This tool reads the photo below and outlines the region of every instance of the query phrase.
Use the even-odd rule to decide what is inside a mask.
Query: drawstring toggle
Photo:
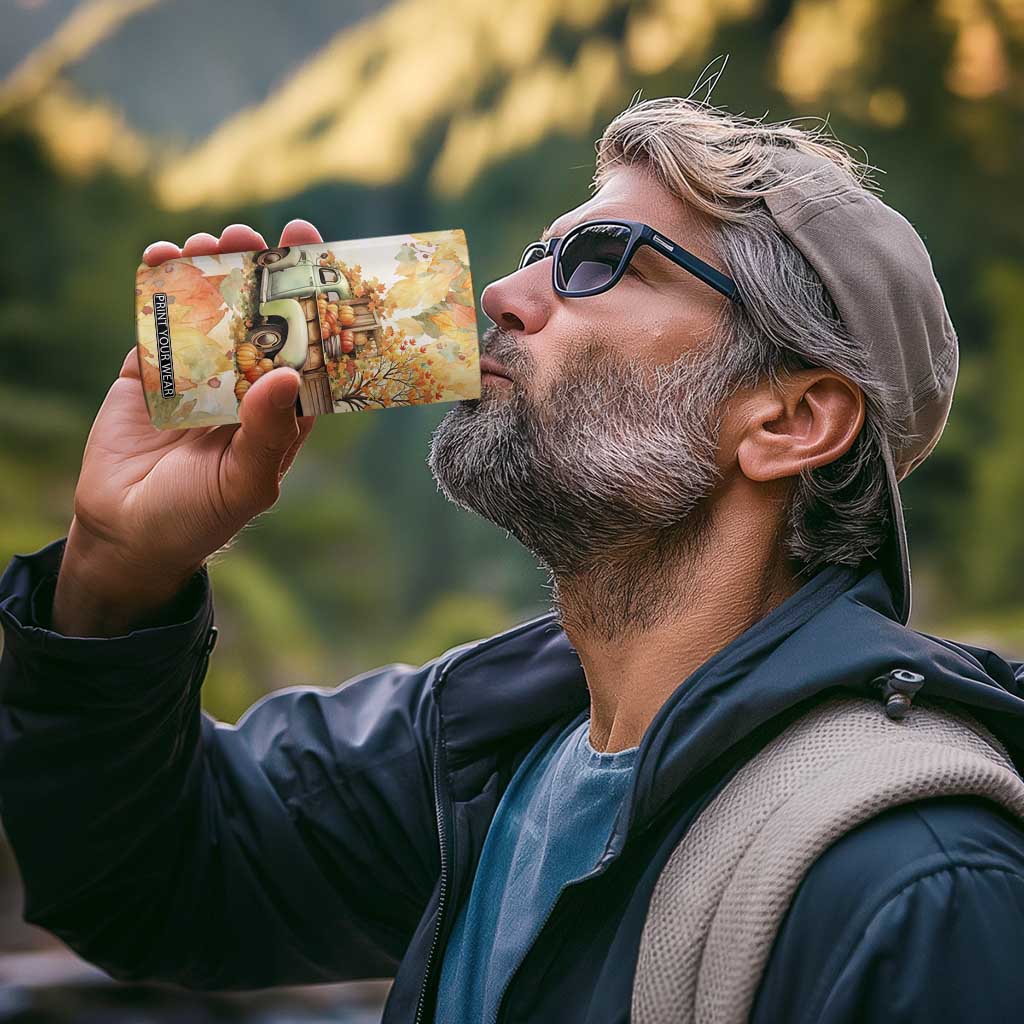
[[[885,713],[892,720],[899,720],[905,717],[910,708],[914,697],[923,685],[925,680],[923,674],[905,669],[894,669],[873,679],[870,685],[881,689],[881,698],[885,704]]]

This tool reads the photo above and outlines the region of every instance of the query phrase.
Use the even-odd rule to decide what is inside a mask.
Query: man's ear
[[[865,421],[864,395],[858,386],[834,371],[815,368],[784,375],[781,388],[773,388],[767,383],[751,391],[738,410],[742,421],[735,424],[738,429],[737,460],[744,475],[751,480],[768,481],[797,475],[803,469],[811,469],[832,462],[849,450]]]

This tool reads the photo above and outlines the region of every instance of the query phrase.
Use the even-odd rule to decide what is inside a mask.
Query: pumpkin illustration
[[[264,371],[258,366],[253,366],[245,371],[244,376],[249,383],[254,383],[262,376]]]
[[[274,368],[274,364],[271,358],[264,357],[256,364],[258,368],[262,370],[265,373],[269,372]]]
[[[348,305],[342,305],[338,308],[337,315],[338,320],[344,328],[351,327],[355,322],[355,312],[352,306]]]
[[[258,349],[252,344],[247,342],[239,346],[236,351],[236,362],[239,370],[243,373],[255,366],[260,357]]]
[[[247,392],[251,385],[249,381],[243,378],[241,378],[236,381],[234,392],[237,400],[241,401],[245,393]]]

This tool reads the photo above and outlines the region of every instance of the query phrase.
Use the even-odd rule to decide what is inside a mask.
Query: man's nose
[[[545,295],[536,267],[530,267],[513,273],[488,285],[481,296],[481,305],[485,314],[497,325],[507,330],[521,331],[527,334],[537,333],[545,324],[550,314],[550,296]],[[550,286],[545,291],[550,292]]]

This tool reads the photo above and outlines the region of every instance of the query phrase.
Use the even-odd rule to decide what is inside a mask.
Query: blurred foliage
[[[1,560],[36,549],[66,531],[81,452],[92,416],[132,344],[133,274],[145,244],[250,222],[273,244],[283,223],[297,215],[314,221],[329,240],[458,227],[467,230],[476,290],[512,269],[523,245],[563,211],[587,199],[595,137],[632,95],[686,95],[711,57],[730,54],[711,101],[748,116],[823,118],[880,169],[886,200],[914,223],[929,247],[961,344],[960,383],[947,431],[935,452],[903,485],[915,570],[915,625],[1024,650],[1024,455],[1018,397],[1024,375],[1024,199],[1018,181],[1024,158],[1024,8],[1013,0],[848,0],[844,1],[530,0],[511,17],[500,5],[415,0],[363,6],[331,35],[299,18],[281,23],[292,62],[267,79],[265,62],[231,63],[231,76],[201,78],[208,109],[224,110],[221,124],[196,128],[190,110],[203,100],[179,72],[169,106],[167,62],[184,68],[195,28],[174,35],[174,14],[196,5],[182,1],[126,5],[113,23],[110,5],[79,4],[75,29],[26,60],[0,86],[0,167],[7,249],[0,285]],[[321,419],[274,509],[252,523],[210,564],[222,636],[204,688],[205,705],[231,721],[262,693],[288,684],[332,685],[369,668],[396,660],[419,664],[444,650],[547,610],[547,590],[531,556],[489,524],[449,505],[437,491],[425,462],[430,434],[448,409],[445,404]],[[164,18],[151,80],[137,62],[130,82],[108,71],[152,36],[156,18]],[[238,18],[214,17],[204,25],[204,48],[239,49]],[[266,53],[266,38],[245,44]]]
[[[1024,380],[1024,265],[992,260],[980,273],[979,291],[992,314],[993,328],[991,336],[980,431],[966,477],[974,514],[969,520],[960,549],[967,604],[997,615],[1005,615],[1007,606],[1020,605],[1024,579],[1020,573],[1024,563],[1024,530],[1021,523],[1024,510],[1024,419],[1021,412],[1021,387]]]

